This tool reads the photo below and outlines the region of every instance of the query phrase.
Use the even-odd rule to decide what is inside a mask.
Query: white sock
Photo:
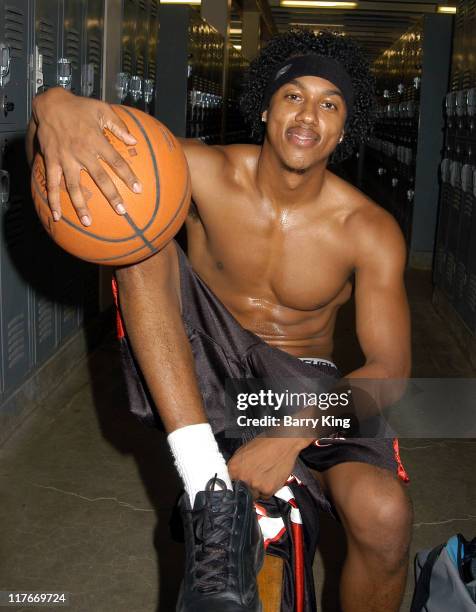
[[[232,485],[225,460],[220,451],[209,423],[202,423],[186,426],[178,429],[169,434],[167,439],[173,455],[176,467],[189,497],[192,508],[194,504],[196,494],[200,491],[204,491],[209,480],[215,476],[224,481],[227,487],[232,490]]]

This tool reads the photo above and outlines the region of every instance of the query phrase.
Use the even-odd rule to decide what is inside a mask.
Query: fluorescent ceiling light
[[[234,48],[238,50],[241,50],[242,49],[242,45],[235,45],[237,44],[233,45]]]
[[[457,11],[457,7],[453,6],[438,6],[437,11],[439,13],[451,14],[455,14]]]
[[[308,23],[296,22],[292,22],[288,25],[295,26],[300,26],[311,27],[318,28],[316,27],[331,28],[342,28],[345,26],[342,24],[338,24],[316,23]]]
[[[230,28],[229,33],[232,34],[241,34],[242,32],[242,28]]]
[[[197,5],[201,5],[201,0],[160,0],[161,5],[162,4],[180,4]]]
[[[322,8],[345,9],[350,9],[357,8],[358,4],[357,2],[346,2],[322,0],[321,1],[313,0],[306,1],[298,0],[280,0],[280,5],[284,7],[299,8],[316,8],[314,7]]]

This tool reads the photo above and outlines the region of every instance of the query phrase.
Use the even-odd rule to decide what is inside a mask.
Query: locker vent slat
[[[125,72],[132,73],[132,57],[131,52],[127,49],[123,49],[123,71]]]
[[[22,57],[24,53],[25,35],[25,17],[23,11],[16,7],[6,4],[5,7],[5,40],[11,49],[12,57]]]
[[[141,54],[136,57],[136,73],[140,76],[144,76],[144,58]]]
[[[5,217],[5,223],[4,230],[7,248],[12,252],[16,249],[23,249],[24,245],[25,231],[23,209],[21,200],[12,200],[7,214]]]
[[[11,369],[20,361],[25,357],[25,317],[23,313],[20,313],[10,320],[7,326],[7,360],[8,368]]]
[[[150,7],[150,14],[152,18],[155,18],[157,16],[158,12],[158,7],[157,0],[151,0]]]
[[[144,0],[139,0],[139,5],[140,9],[145,11],[146,9],[146,1]]]
[[[156,64],[155,60],[151,59],[149,59],[148,68],[148,78],[155,80],[156,74]]]
[[[97,38],[91,36],[89,43],[89,53],[88,62],[94,64],[98,68],[101,63],[101,41]]]
[[[53,24],[45,19],[41,19],[39,23],[38,32],[38,43],[39,51],[43,57],[43,63],[51,65],[55,60],[55,51],[54,28]]]
[[[472,273],[470,276],[470,279],[468,285],[468,303],[472,312],[476,312],[476,274]]]
[[[44,298],[40,298],[38,302],[38,338],[40,343],[49,338],[53,334],[54,326],[54,311],[52,303]]]
[[[69,29],[67,33],[66,38],[66,57],[72,61],[72,65],[75,69],[79,68],[80,60],[80,36],[78,31],[73,29]]]

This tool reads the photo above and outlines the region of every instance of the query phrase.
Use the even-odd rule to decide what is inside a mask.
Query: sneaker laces
[[[213,497],[215,483],[226,490],[226,484],[215,476],[207,485],[205,493],[207,498],[206,506],[198,512],[195,520],[194,531],[196,540],[195,551],[195,575],[194,588],[204,593],[223,591],[227,587],[229,558],[231,547],[231,539],[236,503],[233,497],[225,495],[218,502]]]

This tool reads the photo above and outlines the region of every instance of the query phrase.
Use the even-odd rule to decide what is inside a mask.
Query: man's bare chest
[[[267,303],[301,311],[315,311],[341,299],[345,293],[348,300],[350,283],[349,278],[352,273],[352,256],[345,239],[344,231],[336,219],[304,219],[291,212],[284,214],[278,219],[249,214],[244,210],[222,210],[222,216],[188,221],[189,250],[195,267],[202,276],[215,286],[216,291],[222,295],[226,293],[245,296],[259,308]]]

